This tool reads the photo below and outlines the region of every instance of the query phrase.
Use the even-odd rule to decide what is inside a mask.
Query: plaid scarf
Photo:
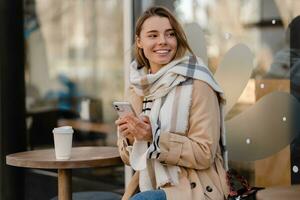
[[[144,141],[135,141],[130,155],[130,159],[133,169],[140,171],[140,182],[139,184],[141,191],[150,190],[164,186],[166,184],[176,185],[179,179],[178,174],[180,170],[179,166],[163,165],[156,159],[160,156],[159,139],[161,133],[168,132],[185,135],[187,131],[189,114],[192,99],[192,93],[193,79],[201,80],[207,83],[217,92],[221,95],[224,94],[216,82],[208,68],[203,63],[201,59],[193,56],[187,56],[171,62],[154,74],[148,74],[147,69],[138,67],[135,61],[131,64],[130,81],[134,88],[135,92],[139,95],[144,97],[143,106],[143,114],[147,115],[150,119],[153,137],[152,143],[148,144]]]

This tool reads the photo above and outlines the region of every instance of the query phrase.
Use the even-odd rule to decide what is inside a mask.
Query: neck
[[[150,66],[150,73],[153,74],[154,74],[162,68],[162,66],[155,65],[151,65],[153,66]]]
[[[152,74],[154,74],[160,69],[156,68],[150,67],[149,71],[151,75]]]

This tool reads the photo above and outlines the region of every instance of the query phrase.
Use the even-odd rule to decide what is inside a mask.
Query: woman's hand
[[[115,122],[119,129],[119,133],[123,136],[128,138],[129,139],[133,137],[137,140],[148,141],[152,141],[152,133],[150,121],[148,117],[149,116],[143,116],[139,117],[139,118],[131,114],[129,114],[125,116],[121,118],[120,118]]]

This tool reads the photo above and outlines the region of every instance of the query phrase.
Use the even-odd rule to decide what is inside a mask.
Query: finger
[[[131,134],[127,128],[126,130],[124,130],[121,132],[119,133],[123,136],[126,137]]]
[[[140,118],[142,121],[148,124],[150,124],[150,120],[148,116],[144,115],[141,115]]]
[[[127,116],[126,119],[127,122],[132,124],[136,125],[141,122],[141,120],[135,116]]]
[[[116,126],[117,125],[121,125],[127,123],[125,119],[121,118],[119,118],[119,119],[115,121]]]
[[[131,123],[128,123],[127,125],[127,129],[131,134],[136,135],[136,134],[138,131],[137,130],[137,126]]]
[[[133,135],[131,130],[130,129],[126,129],[125,131],[124,129],[124,135],[125,133],[126,137],[130,135]]]
[[[121,117],[124,118],[129,118],[127,117],[131,118],[129,117],[134,117],[136,116],[132,113],[127,113],[123,116]]]
[[[122,132],[128,129],[128,125],[126,124],[121,125],[119,127],[119,131]]]

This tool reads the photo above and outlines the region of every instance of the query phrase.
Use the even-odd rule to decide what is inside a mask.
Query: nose
[[[164,35],[161,35],[159,38],[159,44],[166,44],[166,39]]]

